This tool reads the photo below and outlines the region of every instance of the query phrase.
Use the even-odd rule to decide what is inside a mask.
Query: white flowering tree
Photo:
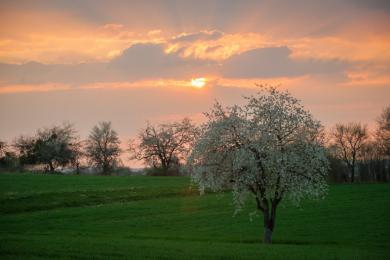
[[[256,96],[246,97],[247,104],[243,106],[222,107],[218,102],[210,112],[206,114],[208,120],[202,127],[202,132],[194,147],[188,161],[193,180],[198,183],[202,193],[206,189],[221,191],[231,187],[233,191],[233,196],[236,207],[240,209],[248,196],[252,197],[256,201],[257,209],[263,213],[264,219],[264,243],[271,243],[272,234],[275,226],[276,210],[280,202],[285,199],[298,203],[303,197],[316,198],[322,197],[325,193],[327,188],[325,178],[328,168],[328,163],[325,151],[322,144],[322,127],[318,121],[314,120],[311,114],[302,107],[297,99],[293,97],[287,92],[280,91],[273,87],[261,86],[260,91]]]

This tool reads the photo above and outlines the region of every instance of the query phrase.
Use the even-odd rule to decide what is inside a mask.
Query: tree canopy
[[[96,166],[102,170],[103,174],[108,174],[114,168],[118,161],[118,158],[121,152],[121,150],[119,146],[120,142],[118,135],[116,131],[112,129],[111,122],[101,122],[94,126],[90,133],[85,145],[86,154],[92,165]]]
[[[282,199],[289,199],[297,203],[304,197],[317,198],[323,196],[326,191],[327,185],[325,179],[328,167],[328,162],[325,150],[322,145],[322,127],[319,121],[315,120],[309,112],[304,109],[297,99],[293,97],[287,92],[280,91],[273,87],[262,86],[259,93],[255,96],[245,97],[247,103],[243,106],[224,107],[217,102],[211,111],[206,114],[208,121],[202,125],[200,137],[196,142],[189,160],[189,167],[192,173],[193,180],[198,183],[201,190],[210,189],[216,191],[232,187],[235,205],[240,209],[248,195],[255,199],[258,208],[264,215],[264,241],[270,243],[275,223],[276,209]]]
[[[143,160],[148,165],[162,169],[164,174],[167,174],[173,165],[185,161],[191,149],[197,134],[197,127],[187,118],[185,118],[181,121],[156,125],[148,123],[145,129],[142,129],[139,133],[138,140],[131,140],[129,150],[132,159]]]
[[[74,158],[76,149],[78,148],[76,132],[71,124],[65,123],[62,125],[39,129],[34,137],[29,137],[21,136],[15,141],[14,146],[18,151],[21,163],[24,164],[44,164],[49,172],[54,172],[57,167],[69,164]]]

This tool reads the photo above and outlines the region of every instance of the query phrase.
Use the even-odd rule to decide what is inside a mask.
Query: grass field
[[[219,195],[213,194],[199,196],[194,188],[190,189],[190,179],[183,177],[120,177],[1,174],[0,179],[0,259],[109,259],[114,258],[201,259],[368,259],[390,259],[390,184],[382,184],[332,185],[326,199],[318,201],[304,201],[299,208],[282,204],[278,213],[273,245],[262,245],[262,216],[254,217],[251,222],[248,214],[254,210],[254,203],[248,203],[248,208],[234,217],[230,194]]]

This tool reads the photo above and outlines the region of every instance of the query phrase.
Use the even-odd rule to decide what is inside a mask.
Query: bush
[[[16,171],[20,169],[20,165],[19,160],[15,153],[11,152],[5,152],[5,154],[4,156],[0,158],[0,171]]]
[[[163,169],[162,168],[152,167],[150,168],[145,168],[145,175],[148,176],[183,176],[182,171],[181,173],[180,168],[177,167],[170,169],[165,173]]]

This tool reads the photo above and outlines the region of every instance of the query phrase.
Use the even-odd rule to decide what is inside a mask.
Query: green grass
[[[380,184],[332,185],[326,199],[318,201],[304,201],[299,208],[288,205],[281,205],[278,213],[273,245],[261,245],[262,233],[262,216],[254,217],[251,222],[248,214],[254,210],[254,203],[248,203],[248,207],[234,217],[230,194],[199,196],[194,188],[190,188],[189,178],[179,177],[117,177],[1,174],[0,182],[0,259],[109,259],[113,258],[202,259],[369,259],[385,259],[390,257],[390,184]]]

